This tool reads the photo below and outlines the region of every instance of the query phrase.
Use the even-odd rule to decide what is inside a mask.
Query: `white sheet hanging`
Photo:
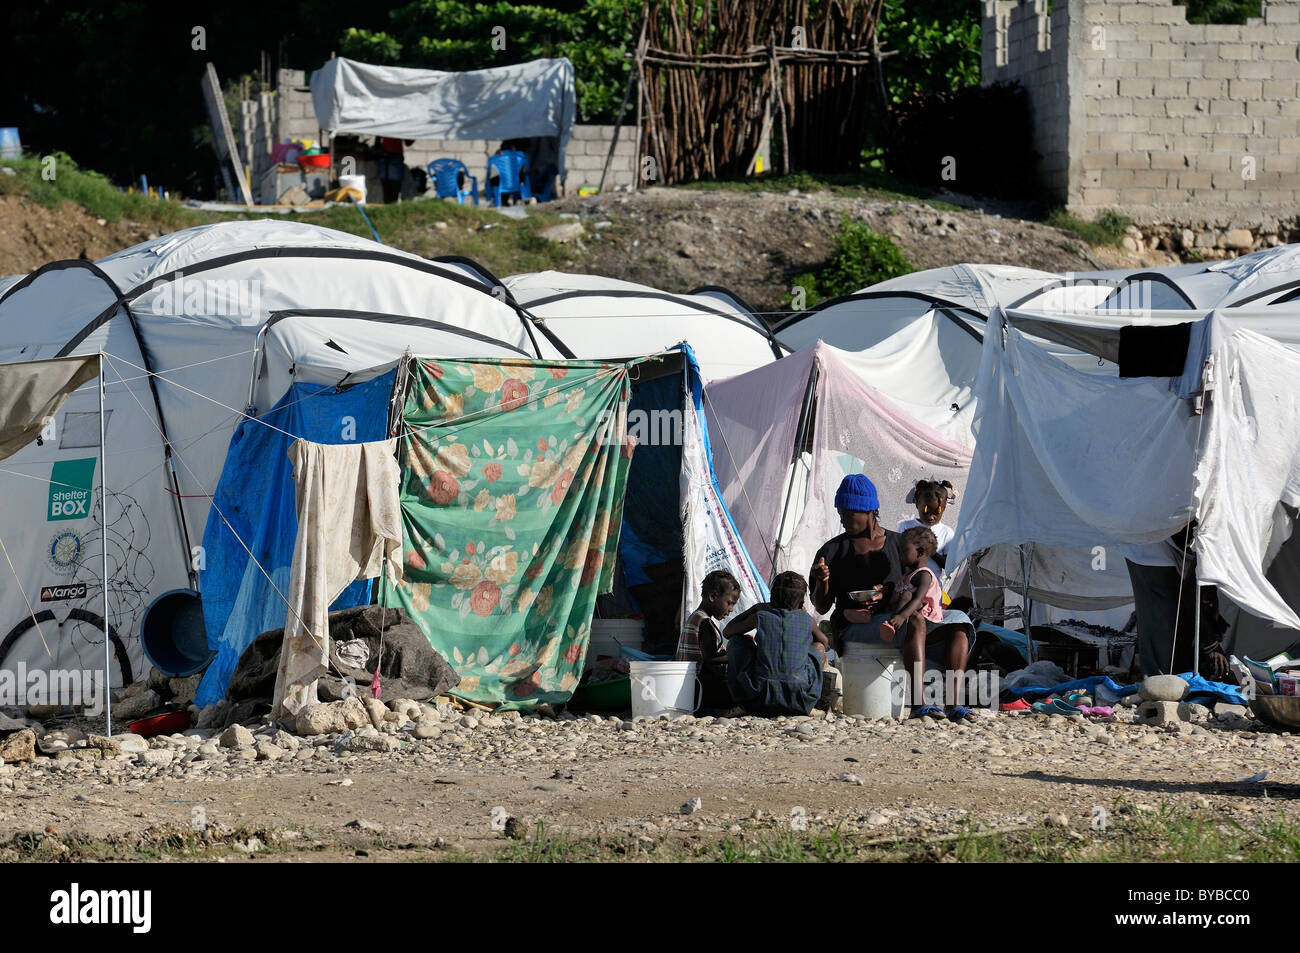
[[[1101,377],[1077,372],[1033,345],[1015,328],[1007,328],[1005,345],[997,332],[986,335],[975,427],[978,439],[956,537],[950,546],[949,561],[958,561],[994,544],[1032,541],[1044,545],[1087,549],[1166,538],[1186,524],[1192,510],[1192,476],[1198,419],[1163,379]]]
[[[1300,619],[1265,575],[1291,531],[1291,519],[1279,504],[1294,508],[1300,506],[1300,408],[1296,398],[1296,381],[1300,379],[1300,353],[1251,331],[1238,330],[1227,336],[1213,359],[1215,381],[1201,457],[1195,473],[1199,525],[1197,539],[1199,582],[1215,584],[1245,610],[1285,627],[1300,628]]]

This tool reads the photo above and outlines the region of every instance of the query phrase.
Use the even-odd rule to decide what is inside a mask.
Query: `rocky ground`
[[[1009,831],[1050,827],[1069,839],[1094,835],[1099,813],[1148,812],[1171,808],[1246,826],[1283,812],[1294,823],[1300,782],[1296,740],[1253,722],[1235,707],[1220,712],[1171,702],[1162,716],[1122,706],[1111,719],[982,712],[975,723],[874,720],[833,714],[812,718],[684,718],[656,721],[566,713],[551,717],[460,711],[448,704],[368,703],[371,723],[314,737],[300,737],[268,725],[197,730],[145,740],[133,735],[97,736],[94,722],[53,723],[3,739],[12,757],[17,737],[38,738],[48,753],[0,767],[0,859],[170,856],[165,843],[184,855],[243,860],[252,856],[393,859],[492,856],[509,836],[530,836],[539,823],[573,837],[615,836],[646,845],[797,830],[837,830],[882,841],[932,841],[954,836],[972,827]],[[1140,725],[1144,714],[1164,724]]]
[[[1001,263],[1056,272],[1082,272],[1103,268],[1156,266],[1177,263],[1177,257],[1160,250],[1130,251],[1114,246],[1091,248],[1067,232],[1019,216],[1024,210],[985,203],[963,209],[943,200],[935,203],[869,194],[826,191],[738,192],[722,190],[651,188],[634,193],[586,198],[572,197],[549,205],[547,210],[576,216],[585,229],[568,270],[620,278],[679,293],[707,284],[725,285],[762,312],[780,312],[794,277],[823,265],[835,251],[835,236],[842,218],[865,222],[873,231],[890,236],[918,270],[964,262]]]

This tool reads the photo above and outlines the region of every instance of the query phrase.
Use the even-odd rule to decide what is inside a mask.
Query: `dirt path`
[[[323,852],[342,857],[446,849],[476,855],[498,849],[504,837],[495,826],[507,815],[574,836],[688,837],[756,829],[787,830],[802,815],[811,830],[830,828],[915,839],[950,834],[972,821],[999,828],[1033,827],[1063,815],[1069,827],[1086,831],[1096,805],[1113,811],[1120,802],[1226,814],[1247,822],[1279,809],[1295,820],[1300,783],[1292,737],[1213,727],[1173,732],[1123,724],[1079,726],[1062,718],[989,716],[972,726],[871,723],[852,720],[640,723],[628,730],[610,721],[543,722],[527,718],[516,727],[487,724],[387,754],[341,752],[325,738],[310,761],[254,762],[232,758],[159,768],[136,766],[128,755],[114,762],[39,759],[35,766],[0,767],[0,843],[52,829],[55,838],[131,845],[144,830],[187,832],[197,807],[216,830],[254,832],[286,854]],[[701,810],[684,816],[680,806],[698,796]],[[1241,783],[1241,779],[1265,771],[1267,783]]]

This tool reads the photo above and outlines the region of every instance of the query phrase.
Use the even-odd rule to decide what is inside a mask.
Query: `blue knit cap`
[[[872,512],[880,509],[876,488],[870,479],[864,474],[851,474],[844,477],[836,493],[834,502],[836,509],[840,509],[861,512]]]

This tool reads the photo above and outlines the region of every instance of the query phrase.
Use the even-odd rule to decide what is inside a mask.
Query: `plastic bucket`
[[[366,186],[366,177],[363,175],[339,175],[339,184],[340,188],[353,188],[360,192],[361,198],[357,204],[365,204],[367,191]]]
[[[141,623],[141,640],[143,651],[153,666],[166,676],[173,678],[185,678],[203,671],[216,654],[208,645],[200,594],[188,589],[178,589],[166,592],[156,598],[146,610]]]
[[[703,688],[696,673],[697,663],[672,661],[630,661],[631,705],[633,717],[657,717],[663,715],[674,717],[694,713],[702,701]]]
[[[621,648],[627,648],[640,651],[643,644],[644,621],[639,619],[618,619],[593,619],[585,667],[590,668],[600,656],[618,658],[622,657]]]
[[[903,714],[903,696],[894,692],[895,672],[903,672],[903,658],[895,647],[868,643],[848,643],[839,663],[843,684],[843,713],[863,715],[873,719],[898,718]]]

